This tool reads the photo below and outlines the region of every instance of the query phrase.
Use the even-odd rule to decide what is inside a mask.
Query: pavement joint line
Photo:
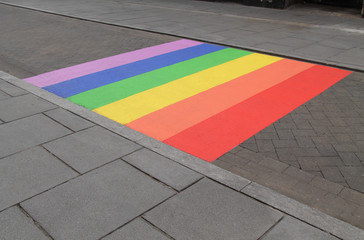
[[[49,238],[53,240],[54,240],[54,237],[43,228],[44,227],[30,215],[20,204],[18,204],[16,205],[25,216],[31,219],[35,226],[44,234]]]
[[[170,188],[171,188],[177,192],[181,192],[190,187],[201,180],[202,178],[206,177],[205,175],[201,174],[201,177],[197,179],[193,182],[187,185],[183,188],[180,190],[178,190],[174,188],[166,183],[165,183],[153,176],[149,173],[146,172],[140,168],[136,167],[127,161],[123,158],[133,154],[134,153],[144,148],[140,148],[120,158],[120,160],[124,162],[134,168],[147,175],[164,185]],[[193,169],[183,165],[169,158],[166,158],[184,167],[193,171],[198,172],[194,170]],[[148,149],[150,151],[155,153],[159,155],[162,155],[158,153]],[[165,157],[164,155],[163,157]]]
[[[276,209],[302,221],[321,230],[337,237],[341,239],[360,240],[364,238],[364,231],[348,223],[342,221],[336,218],[326,214],[311,207],[297,201],[291,198],[285,196],[273,190],[254,182],[250,184],[241,191],[241,192],[247,195]]]
[[[262,234],[261,238],[260,236],[258,240],[260,240],[264,239],[265,236],[274,228],[286,217],[286,215],[282,215],[280,219],[276,222]]]
[[[128,224],[134,220],[140,217],[141,219],[142,217],[144,221],[145,219],[143,217],[144,214],[148,212],[162,204],[168,200],[172,198],[178,194],[181,193],[175,190],[175,193],[171,195],[171,196],[167,198],[150,208],[146,210],[130,220],[126,222],[112,231],[103,236],[99,238],[100,240],[120,229]],[[200,181],[200,180],[204,178],[200,178],[196,183]],[[158,228],[156,229],[158,229],[164,233],[163,231]],[[157,181],[161,183],[158,179]],[[170,189],[171,187],[167,185]],[[132,167],[136,168],[133,166],[132,166]],[[173,187],[172,189],[174,190]],[[148,222],[149,224],[149,221]]]
[[[62,138],[65,137],[69,136],[75,133],[76,132],[71,132],[71,133],[64,135],[60,137],[55,138],[45,142],[43,142],[35,146],[28,147],[18,151],[2,157],[0,157],[0,159],[6,158],[14,155],[19,153],[33,148],[37,146],[41,146],[43,149],[43,145],[48,143]],[[33,114],[26,117],[23,118],[26,118],[31,117],[37,115],[44,115],[43,113],[35,113],[37,114]],[[2,125],[9,123],[13,122],[20,119],[16,119],[11,121],[2,123]],[[52,121],[54,120],[52,119],[51,119]],[[78,173],[77,170],[76,172]],[[47,116],[45,115],[47,117],[49,116]],[[58,160],[58,157],[57,158]]]
[[[78,171],[70,165],[51,152],[46,148],[43,145],[43,143],[40,147],[54,157],[60,161],[68,167],[72,169],[74,171],[79,175],[82,175],[82,173]]]
[[[181,190],[180,191],[165,183],[155,177],[151,175],[139,168],[133,165],[121,158],[120,160],[128,165],[133,168],[139,171],[148,176],[156,181],[158,181],[161,185],[165,185],[164,186],[173,190],[178,193],[189,187],[197,182],[203,178],[203,176],[199,179],[194,182],[188,186]],[[135,151],[141,150],[139,149]]]
[[[33,10],[44,13],[80,20],[86,21],[113,26],[121,27],[129,29],[153,33],[161,34],[169,36],[204,42],[205,43],[218,44],[222,46],[237,48],[243,50],[249,51],[253,51],[257,53],[262,53],[267,55],[271,55],[279,57],[284,57],[289,59],[303,61],[316,64],[334,67],[343,69],[351,71],[364,72],[364,68],[361,67],[354,64],[349,64],[332,61],[333,60],[318,59],[314,57],[306,57],[294,54],[288,53],[282,53],[272,50],[263,49],[252,46],[244,46],[236,44],[230,43],[226,43],[218,40],[212,41],[202,36],[198,37],[188,35],[171,33],[166,31],[158,30],[153,30],[135,26],[129,25],[123,25],[120,23],[105,22],[105,20],[101,20],[89,19],[85,17],[79,17],[75,15],[70,15],[44,10],[37,8],[30,7],[7,3],[0,0],[0,4],[24,9]],[[364,29],[363,32],[364,35]]]
[[[274,23],[281,24],[291,25],[295,26],[310,27],[316,28],[327,29],[337,30],[345,32],[352,33],[364,34],[364,30],[349,28],[345,28],[335,27],[335,25],[331,26],[320,25],[314,24],[305,23],[297,22],[289,22],[280,20],[276,20],[261,18],[252,17],[240,16],[232,14],[219,14],[219,13],[203,11],[199,10],[181,9],[168,7],[156,6],[146,4],[134,3],[127,3],[127,4],[147,6],[151,8],[156,8],[187,12],[200,13],[215,15],[231,17],[244,19],[248,20],[261,21]]]
[[[174,239],[172,240],[176,239],[174,238],[167,233],[161,229],[159,228],[151,222],[147,220],[147,219],[142,216],[141,218],[144,220],[154,228],[160,231],[170,238],[170,239]]]
[[[44,113],[46,112],[42,112],[40,113],[47,117],[51,119],[61,125],[68,129],[74,133],[79,132],[79,131],[75,131],[73,130],[68,126],[67,126],[59,121],[58,121],[54,118]],[[85,130],[90,128],[94,126],[89,126],[85,128],[84,128],[81,130],[80,131]],[[52,109],[49,111],[54,110],[58,108],[56,108]]]
[[[48,101],[101,126],[150,150],[158,153],[217,182],[244,194],[292,216],[343,239],[357,240],[364,239],[364,231],[350,224],[330,216],[304,204],[283,195],[261,185],[239,176],[212,164],[204,161],[156,140],[137,132],[122,125],[66,100],[42,89],[32,85],[7,73],[0,71],[0,78],[12,84],[30,92]],[[192,185],[205,178],[203,177]],[[153,142],[158,143],[153,146]],[[145,140],[149,141],[152,143],[145,142]],[[113,161],[121,160],[119,158]],[[81,176],[79,175],[71,179]],[[51,190],[49,189],[43,192]],[[64,184],[65,182],[58,185]]]

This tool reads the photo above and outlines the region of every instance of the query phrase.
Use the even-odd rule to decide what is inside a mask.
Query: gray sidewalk
[[[2,183],[0,190],[0,231],[1,239],[178,239],[243,239],[297,239],[363,239],[364,231],[277,193],[260,185],[240,177],[113,122],[93,112],[89,111],[3,72],[0,72],[0,88],[3,94],[0,102],[1,114],[0,135],[0,179]]]
[[[364,25],[359,13],[355,15],[315,11],[304,7],[298,8],[294,7],[286,10],[267,9],[243,6],[237,4],[187,0],[183,1],[173,0],[139,0],[135,1],[121,0],[92,1],[84,0],[68,0],[64,1],[48,0],[1,0],[0,2],[58,14],[134,28],[169,34],[239,47],[252,50],[281,55],[327,64],[359,70],[364,70]]]

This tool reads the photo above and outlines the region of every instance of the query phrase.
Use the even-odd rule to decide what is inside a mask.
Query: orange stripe
[[[198,94],[154,112],[131,122],[127,126],[161,141],[165,140],[182,131],[220,112],[253,96],[258,93],[279,83],[313,66],[313,64],[305,63],[287,59],[283,59],[260,69]]]
[[[185,130],[164,141],[167,144],[200,158],[211,162],[266,127],[322,92],[337,82],[351,73],[349,71],[316,65],[256,95]]]

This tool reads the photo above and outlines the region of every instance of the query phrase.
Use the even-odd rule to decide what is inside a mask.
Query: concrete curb
[[[129,128],[82,107],[42,89],[32,85],[7,73],[0,71],[0,78],[10,83],[26,90],[48,101],[74,113],[105,128],[142,146],[158,153],[186,167],[191,169],[228,187],[241,192],[255,199],[305,222],[342,239],[359,240],[364,238],[364,231],[358,228],[340,220],[323,213],[276,192],[221,168],[170,146]]]

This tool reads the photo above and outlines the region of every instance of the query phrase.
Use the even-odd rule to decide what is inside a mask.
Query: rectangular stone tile
[[[297,144],[295,140],[282,139],[278,140],[274,139],[276,140],[273,140],[273,143],[276,148],[286,148],[297,147]]]
[[[238,146],[241,146],[243,148],[250,150],[254,152],[258,152],[258,148],[256,144],[255,143],[253,144],[247,143],[243,143]]]
[[[351,152],[339,152],[339,155],[342,160],[343,161],[345,165],[350,166],[363,166],[360,160],[356,155],[355,153]]]
[[[289,129],[277,129],[277,132],[279,139],[284,140],[293,140],[296,138],[293,135],[291,130]]]
[[[234,166],[229,169],[228,170],[233,173],[237,175],[241,176],[249,180],[254,181],[257,177],[257,175],[256,174],[245,170],[235,166]]]
[[[315,143],[316,147],[318,150],[320,154],[320,155],[324,157],[325,156],[329,157],[330,156],[337,156],[338,154],[332,146],[331,144],[327,143]]]
[[[95,126],[49,143],[45,144],[44,147],[78,171],[83,173],[128,154],[142,147],[118,135],[98,126]]]
[[[121,161],[116,161],[70,181],[22,203],[22,207],[56,239],[77,240],[85,239],[90,240],[102,237],[154,206],[158,204],[175,193],[174,191],[162,185],[151,178],[125,163]]]
[[[316,42],[316,41],[321,40],[329,39],[333,36],[330,35],[317,33],[318,32],[301,31],[301,33],[296,34],[293,36],[291,37],[296,38],[297,38],[309,40]],[[309,46],[314,46],[310,44]]]
[[[285,45],[281,45],[273,43],[264,43],[256,45],[255,44],[255,48],[261,49],[268,50],[276,52],[287,52],[292,50],[295,48]],[[279,40],[278,41],[279,43]]]
[[[221,185],[208,179],[204,179],[189,188],[146,213],[144,217],[153,224],[171,236],[176,239],[207,239],[211,240],[216,239],[240,239],[243,235],[245,240],[257,239],[261,236],[282,217],[281,213],[242,194]]]
[[[306,204],[310,206],[312,206],[320,199],[329,192],[326,191],[321,189],[307,183],[302,182],[298,182],[295,186],[291,188],[293,193],[293,198],[297,199],[297,200]]]
[[[364,193],[364,167],[362,166],[356,166],[354,167],[339,167],[341,172],[343,175],[346,181],[350,187],[351,188],[360,192]]]
[[[316,45],[311,45],[301,48],[295,50],[290,52],[291,53],[293,54],[311,58],[314,57],[320,58],[320,59],[333,57],[334,56],[342,52],[343,50],[326,46],[323,46],[315,44]]]
[[[28,93],[28,92],[20,88],[13,85],[2,79],[0,79],[0,90],[1,90],[8,94],[12,96],[18,96],[23,95]]]
[[[69,128],[74,131],[79,131],[92,126],[94,125],[93,123],[85,119],[80,117],[75,114],[61,108],[56,108],[58,109],[51,110],[44,113],[45,114],[56,121]]]
[[[344,143],[342,144],[333,144],[333,146],[337,152],[355,152],[359,150],[357,146],[355,144],[351,143]]]
[[[290,240],[294,239],[305,240],[339,240],[339,239],[308,224],[298,220],[290,216],[286,216],[286,217],[270,230],[261,240]]]
[[[343,51],[339,54],[331,57],[329,60],[342,63],[351,64],[359,66],[364,62],[364,48],[356,47],[358,48],[354,48],[344,51]]]
[[[271,151],[267,152],[262,152],[261,154],[266,157],[277,160],[279,159],[277,154],[276,151]]]
[[[315,146],[315,145],[311,138],[309,137],[297,137],[296,140],[297,142],[299,147],[306,148],[314,148]]]
[[[32,240],[30,239],[43,240],[50,240],[50,238],[45,235],[34,223],[31,218],[27,217],[19,208],[15,206],[4,211],[0,213],[0,239],[5,240],[13,240],[17,239],[20,240],[27,239]]]
[[[315,157],[311,158],[314,159],[316,161],[317,165],[321,167],[332,166],[342,166],[343,164],[342,160],[338,157]]]
[[[309,184],[324,190],[330,192],[334,194],[339,194],[342,189],[344,188],[342,185],[335,183],[329,181],[321,177],[319,177],[315,176],[314,178]]]
[[[270,169],[274,170],[278,172],[281,172],[288,168],[289,166],[288,164],[269,158],[265,158],[261,160],[263,161],[258,162],[260,163],[258,164],[261,165]]]
[[[122,158],[126,161],[132,165],[155,178],[179,191],[187,187],[198,180],[202,178],[202,175],[179,164],[147,149],[144,148],[127,156]]]
[[[49,141],[66,135],[72,133],[71,131],[47,117],[41,114],[33,116],[18,120],[8,123],[0,125],[0,158],[17,152]]]
[[[319,171],[320,169],[317,163],[317,162],[314,158],[310,157],[298,157],[297,159],[299,163],[301,169],[305,171]]]
[[[219,167],[229,171],[233,171],[232,170],[235,166],[232,164],[228,162],[226,162],[218,159],[214,161],[213,164]]]
[[[315,42],[310,40],[298,38],[292,37],[285,37],[287,38],[283,38],[278,41],[279,43],[279,44],[287,46],[294,48],[298,48],[306,46],[311,44]]]
[[[292,132],[296,137],[309,137],[316,136],[316,134],[314,130],[310,129],[293,129]]]
[[[235,165],[240,167],[245,165],[245,164],[249,162],[249,160],[248,159],[243,157],[236,154],[231,154],[233,153],[229,152],[221,156],[218,160],[226,162],[230,164]],[[242,150],[241,148],[240,152]]]
[[[0,100],[2,100],[10,98],[11,96],[0,90]]]
[[[157,229],[142,218],[138,218],[134,220],[106,237],[102,238],[102,240],[147,240],[145,239],[152,240],[170,240],[171,238],[167,236],[159,230]]]
[[[0,160],[0,182],[2,183],[0,186],[0,210],[4,209],[42,192],[70,179],[76,176],[78,174],[68,167],[63,163],[54,157],[41,147],[36,147],[10,156]]]
[[[275,148],[272,142],[272,140],[262,139],[258,139],[256,140],[258,148],[260,152],[264,152],[275,151]]]
[[[343,198],[347,200],[351,201],[358,204],[362,206],[364,206],[364,193],[361,193],[359,192],[345,187],[340,193],[339,195]]]
[[[299,180],[306,182],[310,182],[314,177],[314,176],[299,169],[295,167],[291,166],[284,171],[284,175],[285,174],[289,176],[293,177]]]
[[[24,95],[7,99],[0,102],[0,118],[6,122],[25,117],[48,110],[55,108],[56,106],[36,96],[31,94],[26,94],[28,95]]]
[[[263,131],[259,132],[254,136],[256,140],[257,139],[258,140],[259,139],[266,140],[279,139],[277,134],[276,133],[268,132],[261,132]]]
[[[325,179],[329,180],[330,181],[336,182],[338,183],[345,182],[345,180],[342,175],[338,168],[339,167],[320,167]]]

